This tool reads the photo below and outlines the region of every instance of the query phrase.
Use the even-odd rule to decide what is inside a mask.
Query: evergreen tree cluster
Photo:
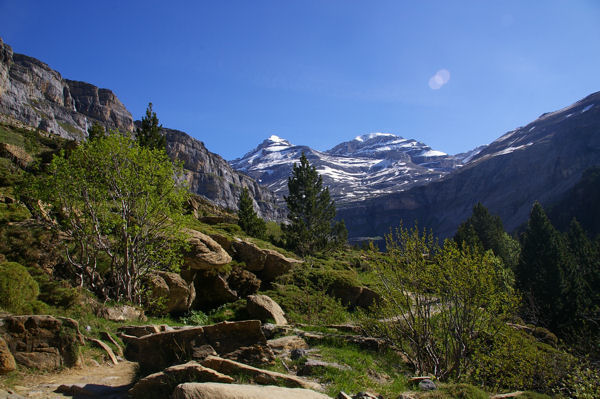
[[[551,329],[567,339],[578,339],[588,331],[597,336],[600,330],[598,324],[600,320],[600,246],[589,239],[578,222],[573,218],[568,231],[563,234],[554,228],[540,204],[536,203],[532,209],[526,231],[522,235],[522,248],[516,270],[517,286],[524,295],[524,313],[532,320]]]
[[[142,118],[141,123],[141,127],[136,130],[136,139],[140,146],[155,149],[165,150],[166,146],[166,137],[159,131],[162,129],[162,125],[160,125],[156,114],[153,110],[153,104],[150,102],[147,108],[145,117]]]

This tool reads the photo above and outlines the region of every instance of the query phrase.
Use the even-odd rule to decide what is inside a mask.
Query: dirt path
[[[44,398],[54,399],[71,397],[80,398],[88,398],[119,399],[127,397],[127,389],[134,379],[138,363],[123,361],[116,365],[106,363],[99,365],[89,365],[64,370],[58,373],[50,373],[38,375],[24,373],[17,383],[11,387],[11,391],[27,398]],[[63,394],[55,392],[60,385],[76,386]]]

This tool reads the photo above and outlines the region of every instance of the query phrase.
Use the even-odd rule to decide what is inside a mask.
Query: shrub
[[[28,313],[34,310],[40,306],[36,299],[39,293],[39,288],[37,283],[28,272],[26,268],[20,264],[15,262],[5,262],[0,264],[0,306],[8,311],[15,313]]]

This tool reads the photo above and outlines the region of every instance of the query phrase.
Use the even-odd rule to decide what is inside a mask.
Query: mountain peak
[[[390,133],[374,132],[375,133],[370,133],[358,136],[355,137],[354,141],[362,142],[374,139],[375,138],[383,137],[396,138],[401,138],[398,136]]]

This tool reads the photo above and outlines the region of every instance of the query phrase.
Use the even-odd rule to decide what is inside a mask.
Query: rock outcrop
[[[206,382],[229,383],[235,382],[233,378],[212,369],[203,366],[195,362],[189,362],[184,364],[169,367],[160,372],[149,375],[139,380],[129,391],[130,396],[135,399],[162,399],[170,397],[171,394],[176,386],[182,383],[191,382]]]
[[[0,336],[0,375],[8,373],[16,369],[16,362],[5,340]]]
[[[177,386],[173,393],[172,398],[177,399],[238,399],[242,398],[247,399],[330,399],[327,395],[307,389],[297,388],[288,388],[272,386],[243,385],[237,384],[200,383],[188,383]]]
[[[237,322],[222,322],[210,326],[185,328],[146,335],[138,338],[130,337],[126,339],[125,357],[129,360],[139,362],[141,370],[145,372],[157,372],[169,366],[195,359],[195,353],[201,352],[199,348],[209,345],[221,356],[241,361],[257,360],[263,363],[273,362],[274,358],[273,353],[268,346],[265,337],[260,328],[261,323],[257,319]],[[259,352],[259,357],[255,354]]]
[[[257,368],[238,362],[213,356],[208,356],[201,365],[228,375],[243,375],[247,377],[254,383],[264,385],[282,385],[293,388],[319,389],[319,385],[315,383],[294,376]]]
[[[79,329],[78,323],[74,320],[67,318],[59,318],[43,315],[27,315],[23,316],[10,316],[0,319],[0,333],[4,338],[17,364],[27,367],[48,370],[75,366],[79,360],[79,347],[83,342]]]
[[[113,92],[107,89],[101,89],[91,84],[63,79],[60,74],[41,61],[25,55],[13,53],[12,48],[0,40],[0,120],[5,122],[16,121],[28,126],[50,132],[66,138],[78,140],[87,136],[87,127],[96,122],[110,129],[117,129],[130,132],[133,128],[133,118]]]
[[[249,241],[241,240],[232,241],[233,250],[235,251],[235,257],[246,264],[246,269],[253,271],[263,282],[271,282],[280,276],[288,272],[294,267],[303,263],[299,260],[289,258],[274,250],[260,248],[255,244]]]
[[[267,295],[250,295],[247,299],[247,304],[246,309],[249,317],[258,319],[264,322],[272,320],[274,321],[275,325],[288,325],[283,311],[279,305]]]
[[[182,314],[189,310],[196,296],[196,292],[193,282],[188,282],[182,278],[179,274],[171,272],[160,271],[150,274],[147,278],[147,286],[150,292],[150,300],[165,313],[176,314]]]
[[[187,241],[190,247],[189,251],[185,254],[184,261],[184,267],[193,270],[204,270],[217,271],[225,265],[232,261],[231,256],[223,249],[221,245],[214,240],[209,236],[196,230],[186,229],[185,231],[188,236]]]

